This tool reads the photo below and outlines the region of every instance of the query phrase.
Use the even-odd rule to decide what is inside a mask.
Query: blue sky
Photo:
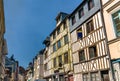
[[[42,43],[45,38],[52,32],[55,27],[56,23],[55,18],[59,12],[63,12],[70,13],[80,4],[81,0],[4,0],[4,4],[5,20],[6,31],[5,38],[7,39],[8,53],[9,58],[12,54],[14,54],[15,59],[19,61],[19,65],[24,66],[25,68],[29,65],[28,64],[40,50],[44,48],[44,46]]]

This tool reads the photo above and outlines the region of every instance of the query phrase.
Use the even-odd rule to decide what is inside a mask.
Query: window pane
[[[79,17],[80,19],[83,15],[84,17],[84,11],[82,7],[79,11]]]
[[[91,46],[93,47],[89,47],[89,54],[90,58],[97,57],[97,53],[96,46]]]
[[[58,50],[61,46],[61,42],[60,40],[57,42]]]
[[[65,30],[67,27],[67,25],[65,21],[63,24],[63,29]]]
[[[54,31],[53,35],[53,39],[55,39],[56,35]]]
[[[87,29],[86,27],[87,31],[88,34],[94,30],[93,20],[89,21],[86,25]]]
[[[55,68],[56,66],[56,58],[54,58],[54,64],[53,64]]]
[[[79,40],[80,39],[82,38],[82,28],[81,28],[77,30],[77,34]]]
[[[57,35],[61,34],[60,33],[60,27],[58,27],[57,31]]]
[[[79,59],[80,61],[84,61],[85,59],[85,57],[84,50],[83,50],[79,52]]]
[[[68,63],[68,53],[67,51],[64,55],[64,62],[65,64]]]
[[[68,42],[68,35],[65,35],[64,38],[64,43],[67,44]]]
[[[56,51],[56,44],[53,44],[53,52]]]
[[[73,26],[76,22],[75,16],[73,16],[72,19],[72,24]]]
[[[59,58],[59,67],[63,66],[62,65],[62,55],[60,55]]]
[[[116,32],[116,35],[119,36],[120,36],[120,11],[117,12],[112,15],[115,28]]]
[[[89,0],[88,3],[88,9],[91,10],[94,6],[94,1],[93,0]]]
[[[91,73],[91,81],[99,81],[99,78],[98,73]]]

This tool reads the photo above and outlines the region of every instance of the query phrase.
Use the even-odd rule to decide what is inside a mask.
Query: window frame
[[[57,35],[59,35],[61,31],[61,28],[59,26],[57,29]]]
[[[75,16],[76,15],[72,16],[71,20],[72,18],[72,24],[73,26],[76,22],[76,17]]]
[[[47,68],[47,64],[48,63],[44,64],[44,69],[46,72]]]
[[[89,57],[90,59],[98,57],[98,54],[97,54],[97,46],[95,45],[89,47]],[[90,53],[90,51],[93,51],[92,48],[95,48],[95,50],[94,50],[94,55]],[[90,50],[91,49],[91,50]]]
[[[69,57],[68,52],[65,52],[64,55],[64,64],[68,64],[69,62],[68,58],[69,60]]]
[[[60,66],[60,62],[62,64],[63,63],[62,59],[62,55],[61,55],[59,56],[58,56],[59,68]]]
[[[88,0],[88,10],[91,10],[95,5],[94,0]],[[92,5],[91,6],[91,4],[92,4]]]
[[[68,35],[67,33],[64,37],[64,43],[65,45],[69,43],[69,40]]]
[[[79,19],[84,16],[84,7],[83,7],[81,8],[80,8],[78,12],[79,16]]]
[[[53,35],[53,39],[57,38],[56,37],[56,32],[54,32]]]
[[[95,81],[99,81],[98,77],[99,79],[99,75],[98,72],[94,72],[90,73],[91,77],[90,75],[91,81],[93,81],[93,78],[95,78]],[[91,75],[96,75],[94,77]]]
[[[120,21],[120,17],[119,13],[120,15],[120,10],[117,11],[112,14],[112,19],[115,32],[116,37],[120,37],[120,28],[118,32],[117,30],[118,30],[116,25],[115,22],[113,15],[116,13],[118,13],[118,17]],[[117,18],[116,15],[115,18]],[[120,23],[120,22],[118,23],[119,25]]]
[[[91,20],[89,20],[86,24],[86,28],[87,34],[92,33],[90,32],[94,31],[95,27],[94,29],[94,23],[92,18]]]
[[[83,77],[83,81],[88,81],[89,80],[89,76],[87,72],[86,74],[83,74],[82,79]]]
[[[56,43],[54,43],[53,46],[53,52],[55,52],[57,50]]]
[[[86,60],[85,57],[85,53],[84,50],[80,50],[79,53],[79,61],[81,62]],[[80,57],[83,58],[84,57],[84,59],[80,59]],[[84,55],[84,56],[83,56],[83,55]]]
[[[57,59],[55,57],[53,60],[53,66],[56,67],[57,67],[57,61],[56,63]]]
[[[78,28],[76,32],[77,34],[77,39],[82,39],[83,37],[83,31],[81,26],[80,28]],[[80,38],[78,34],[80,29],[81,29],[81,32],[82,36]]]
[[[61,40],[58,40],[57,43],[57,49],[61,48],[62,44],[61,46]]]

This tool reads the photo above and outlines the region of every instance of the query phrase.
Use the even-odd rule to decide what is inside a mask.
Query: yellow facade
[[[71,71],[73,71],[72,60],[71,49],[70,42],[70,38],[69,27],[68,18],[67,18],[62,21],[58,21],[56,25],[56,27],[52,33],[51,32],[50,39],[50,43],[49,47],[46,47],[46,52],[44,53],[47,53],[47,57],[48,58],[44,59],[44,64],[47,64],[46,68],[47,67],[44,73],[44,77],[48,78],[49,81],[57,79],[60,79],[60,75],[63,76],[67,76],[66,79],[70,74],[71,76],[73,72]],[[65,60],[65,53],[67,53],[66,56],[68,53],[68,61],[66,64],[66,61],[67,57]],[[65,43],[65,36],[69,37],[68,38],[68,40],[66,44]],[[54,63],[54,59],[56,59],[55,64]],[[59,57],[61,57],[61,60],[60,60],[59,61]],[[54,50],[54,46],[55,44],[55,49],[57,50]],[[58,44],[59,42],[60,40],[60,44]],[[57,30],[60,29],[60,31]],[[55,37],[53,36],[54,34],[55,36]],[[59,62],[61,61],[61,63]]]

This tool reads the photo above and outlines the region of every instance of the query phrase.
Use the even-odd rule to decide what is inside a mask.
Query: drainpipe
[[[112,77],[112,81],[116,81],[115,78],[114,73],[114,69],[112,64],[110,52],[108,44],[108,39],[106,31],[104,19],[103,12],[102,0],[100,0],[100,5],[101,3],[100,7],[101,5],[100,9],[101,17],[102,17],[103,29],[105,36],[106,37],[105,40],[107,44],[106,46],[107,48],[108,57],[110,69]]]

